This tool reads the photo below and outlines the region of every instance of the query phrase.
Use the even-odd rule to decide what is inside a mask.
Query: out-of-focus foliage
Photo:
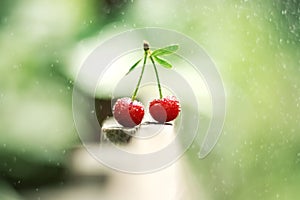
[[[117,18],[116,14],[122,10],[126,4],[122,1],[117,1],[111,6],[112,1],[101,1],[91,0],[87,1],[59,0],[49,1],[45,0],[15,1],[4,0],[0,2],[0,52],[1,56],[0,63],[0,171],[1,179],[11,182],[15,188],[29,187],[36,187],[40,184],[46,184],[58,179],[62,179],[59,174],[63,173],[68,149],[79,143],[74,127],[71,108],[71,99],[73,80],[64,73],[66,67],[66,59],[69,57],[74,44],[82,39],[99,32],[101,27],[110,21]]]

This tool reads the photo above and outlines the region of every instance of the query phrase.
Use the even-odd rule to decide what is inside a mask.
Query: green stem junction
[[[144,57],[142,69],[141,73],[139,77],[139,79],[133,94],[132,96],[132,100],[133,102],[136,98],[138,90],[140,86],[141,82],[144,72],[148,55],[149,55],[151,61],[153,65],[156,77],[159,93],[160,100],[163,97],[161,87],[159,78],[158,73],[157,66],[156,68],[155,62],[152,56],[151,55],[149,45],[148,41],[147,43],[145,40],[143,45],[144,47]]]

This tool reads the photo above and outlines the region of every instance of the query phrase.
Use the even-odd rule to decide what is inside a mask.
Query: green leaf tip
[[[165,47],[154,50],[151,54],[151,55],[155,57],[155,56],[159,56],[164,55],[175,53],[175,50],[176,52],[179,48],[179,45],[175,44],[173,45],[172,45]]]
[[[139,64],[142,59],[139,59],[136,63],[132,65],[128,72],[125,74],[127,75],[133,70],[134,70],[137,65]]]
[[[158,63],[162,66],[169,69],[173,67],[172,66],[168,61],[163,59],[156,56],[154,56],[154,58],[157,62]]]

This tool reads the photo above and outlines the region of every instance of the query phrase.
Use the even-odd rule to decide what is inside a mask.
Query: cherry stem
[[[154,68],[157,81],[157,82],[159,93],[160,98],[161,100],[163,96],[162,93],[160,82],[158,74],[157,68],[154,61],[153,57],[150,55],[150,59],[152,63]]]
[[[145,51],[144,55],[144,59],[141,73],[137,84],[134,92],[132,96],[132,100],[133,102],[136,98],[139,87],[141,82],[145,67],[148,53],[149,49],[146,49],[145,46],[145,42],[144,44],[144,51]]]

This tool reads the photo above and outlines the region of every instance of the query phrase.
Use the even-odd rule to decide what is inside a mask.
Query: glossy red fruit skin
[[[178,115],[180,111],[180,106],[179,102],[175,96],[170,96],[160,99],[154,99],[154,100],[150,102],[149,111],[153,119],[159,122],[160,123],[168,122],[174,120]]]
[[[113,107],[113,114],[118,123],[125,127],[132,127],[136,126],[140,124],[144,116],[144,106],[139,102],[135,100],[133,101],[132,102],[131,98],[125,97],[117,100]]]

